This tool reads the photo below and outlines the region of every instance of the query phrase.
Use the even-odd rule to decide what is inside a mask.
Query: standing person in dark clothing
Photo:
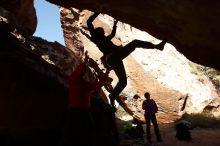
[[[144,114],[146,122],[146,129],[147,139],[149,143],[152,143],[151,137],[150,126],[150,121],[152,122],[154,127],[155,133],[157,137],[157,141],[159,142],[163,142],[162,141],[160,134],[159,128],[157,123],[156,114],[158,110],[158,109],[157,105],[153,99],[150,99],[150,95],[147,91],[144,95],[146,99],[147,100],[144,100],[142,105],[142,109],[145,110],[145,114]]]
[[[96,28],[95,29],[92,23],[99,14],[95,12],[87,21],[87,24],[91,37],[90,36],[91,41],[95,43],[99,49],[103,54],[102,58],[101,59],[105,67],[109,67],[113,69],[119,80],[117,84],[109,96],[111,103],[112,106],[114,106],[114,101],[115,99],[127,85],[127,81],[126,72],[124,67],[123,60],[125,58],[131,53],[138,47],[143,48],[155,48],[161,50],[162,50],[166,42],[167,41],[162,41],[161,43],[156,45],[149,42],[138,40],[134,40],[126,45],[124,46],[118,46],[114,44],[111,40],[115,35],[116,33],[116,27],[117,21],[114,21],[114,24],[113,29],[110,35],[106,36],[105,37],[104,30],[104,29],[100,27]]]
[[[89,58],[87,55],[87,51],[85,57],[84,62],[77,66],[75,70],[72,73],[69,78],[69,91],[68,106],[68,110],[66,122],[66,125],[64,129],[64,136],[62,140],[62,145],[68,146],[72,145],[85,146],[94,146],[93,135],[93,121],[91,115],[91,107],[90,100],[91,94],[95,91],[99,90],[104,84],[108,77],[109,70],[108,72],[108,70],[98,79],[94,81],[93,82],[89,80],[88,75],[87,77],[86,72],[87,62],[90,66],[93,64],[89,64]]]

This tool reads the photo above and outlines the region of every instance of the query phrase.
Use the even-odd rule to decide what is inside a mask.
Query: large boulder
[[[130,24],[130,25],[145,31],[149,33],[155,37],[161,39],[167,38],[168,42],[174,45],[179,52],[183,53],[186,57],[192,61],[203,65],[212,67],[220,70],[220,64],[218,63],[220,51],[219,49],[220,47],[219,39],[220,33],[220,18],[220,1],[216,0],[211,2],[207,0],[186,0],[182,1],[176,0],[171,0],[167,1],[161,0],[135,0],[137,1],[129,0],[115,0],[107,1],[87,0],[81,1],[83,0],[62,0],[64,1],[56,0],[46,0],[48,1],[61,6],[66,7],[72,7],[80,9],[88,9],[92,11],[95,11],[101,7],[102,7],[102,12],[107,14],[123,22]]]
[[[39,37],[25,36],[14,30],[17,30],[16,26],[12,20],[8,20],[4,17],[0,17],[0,77],[0,118],[0,145],[11,145],[15,146],[22,145],[26,146],[47,145],[51,145],[55,146],[60,145],[63,129],[66,124],[66,120],[68,89],[68,78],[76,66],[81,62],[81,58],[75,55],[74,52],[65,47],[57,42],[49,42]],[[91,99],[92,105],[91,112],[94,124],[94,140],[97,146],[112,146],[115,138],[112,134],[112,129],[115,124],[111,110],[108,104],[104,102],[105,96],[97,95]]]

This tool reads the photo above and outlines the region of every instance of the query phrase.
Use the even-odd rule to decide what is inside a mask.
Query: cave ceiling
[[[147,32],[158,39],[162,39],[166,38],[168,42],[175,46],[177,50],[186,56],[190,60],[194,62],[202,65],[207,66],[220,70],[220,65],[219,61],[220,55],[220,12],[220,0],[207,1],[209,0],[186,0],[182,1],[178,0],[168,0],[170,1],[158,0],[112,0],[107,1],[99,0],[46,0],[52,3],[66,8],[73,7],[81,10],[86,9],[92,11],[96,11],[101,8],[101,12],[109,15],[122,22],[127,23],[134,27]]]

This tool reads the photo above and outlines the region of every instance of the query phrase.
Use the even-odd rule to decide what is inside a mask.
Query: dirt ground
[[[191,129],[192,142],[182,141],[177,140],[175,136],[176,132],[175,131],[174,126],[171,122],[171,124],[161,124],[159,125],[163,141],[162,143],[158,143],[156,142],[154,132],[152,128],[151,132],[152,130],[152,140],[154,144],[154,145],[159,146],[220,146],[220,129],[218,128],[214,129],[208,128],[196,128],[192,130]],[[150,144],[147,144],[146,139],[146,135],[144,135],[144,139],[135,139],[130,137],[126,137],[122,131],[120,131],[121,133],[121,139],[120,146],[147,146]],[[145,126],[144,124],[144,128],[145,130]]]

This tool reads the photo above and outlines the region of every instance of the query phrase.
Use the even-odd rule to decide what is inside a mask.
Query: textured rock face
[[[76,1],[68,0],[63,1],[57,0],[47,0],[47,1],[66,7],[74,7],[80,9],[88,9],[92,11],[96,10],[101,6],[103,7],[102,12],[108,14],[121,21],[129,24],[133,26],[149,33],[155,37],[160,39],[167,38],[169,42],[175,46],[177,50],[185,55],[189,59],[194,62],[207,66],[213,67],[220,70],[220,64],[218,63],[220,51],[219,49],[220,47],[219,41],[220,35],[220,18],[220,2],[217,0],[211,2],[207,0],[193,0],[195,1],[187,0],[182,1],[176,0],[171,0],[167,1],[159,0],[135,0],[137,1],[129,0],[113,0],[105,2],[94,0],[74,0]]]
[[[83,50],[82,42],[78,39],[80,34],[78,33],[80,33],[79,20],[78,22],[80,16],[78,12],[77,14],[77,11],[71,11],[71,12],[66,9],[62,8],[60,9],[61,13],[61,20],[62,28],[64,28],[66,29],[63,29],[66,37],[65,38],[65,46],[73,51],[76,56],[82,56]]]
[[[19,25],[23,27],[23,29],[26,29],[28,34],[31,35],[35,32],[37,24],[37,20],[36,13],[34,6],[34,0],[9,0],[11,1],[5,0],[0,0],[0,6],[8,11],[13,14],[18,24]]]
[[[164,50],[160,51],[152,49],[145,49],[138,48],[128,57],[124,61],[125,67],[127,71],[128,81],[128,85],[123,91],[123,95],[128,98],[127,103],[133,111],[142,114],[143,112],[140,105],[141,101],[136,101],[132,98],[136,93],[142,96],[142,102],[143,100],[143,94],[147,91],[151,93],[153,98],[157,101],[161,110],[166,113],[173,113],[181,111],[182,105],[184,107],[183,111],[190,113],[199,113],[204,111],[209,105],[213,105],[211,112],[217,115],[219,102],[215,101],[219,98],[212,83],[206,76],[198,77],[192,73],[187,59],[182,55],[171,45],[167,44]],[[70,25],[67,28],[64,26],[64,34],[65,38],[70,38],[69,36],[76,34],[74,38],[78,38],[78,40],[82,40],[84,47],[84,49],[89,51],[89,55],[100,63],[100,58],[102,54],[98,49],[88,38],[89,33],[87,31],[86,21],[91,14],[89,11],[82,11],[76,16],[72,22],[77,22],[76,24]],[[146,33],[132,27],[126,24],[119,22],[117,26],[117,31],[116,38],[112,40],[115,43],[124,45],[135,39],[150,41],[156,44],[160,42],[160,41]],[[113,23],[113,18],[106,15],[100,15],[94,22],[95,27],[102,27],[105,29],[106,35],[110,33]],[[74,9],[70,10],[62,8],[61,15],[64,16],[62,12],[68,13],[69,17],[79,11]],[[118,81],[113,72],[111,75],[114,79],[113,85]],[[77,31],[65,33],[66,29],[77,30]],[[64,25],[67,18],[62,17],[61,19]],[[70,46],[75,46],[73,41],[69,45]],[[83,33],[81,35],[79,29],[81,27]],[[187,105],[183,105],[185,99]],[[184,98],[186,94],[188,98]],[[77,23],[77,29],[75,27]],[[136,107],[135,104],[139,104]]]

